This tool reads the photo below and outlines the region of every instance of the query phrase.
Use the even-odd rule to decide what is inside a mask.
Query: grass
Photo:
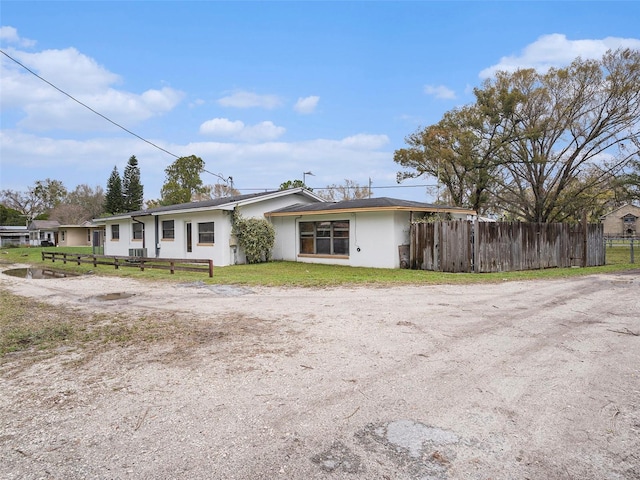
[[[8,354],[18,352],[29,352],[35,355],[48,355],[57,351],[94,351],[115,346],[138,345],[168,340],[190,343],[195,343],[202,332],[202,326],[171,314],[163,313],[156,316],[142,316],[133,318],[123,315],[92,314],[61,306],[54,306],[15,295],[0,287],[0,363]]]
[[[607,265],[601,267],[553,269],[483,274],[455,274],[417,270],[384,269],[362,268],[289,262],[273,262],[264,264],[215,267],[213,279],[202,273],[177,272],[173,275],[164,270],[146,270],[142,272],[132,267],[116,270],[111,266],[82,265],[42,262],[41,247],[0,249],[0,263],[9,264],[24,263],[35,267],[42,266],[78,273],[93,272],[100,275],[130,277],[148,281],[194,282],[198,281],[215,284],[315,287],[329,288],[344,285],[359,285],[462,284],[496,282],[515,280],[564,278],[597,273],[614,272],[640,268],[638,263],[630,264],[629,247],[607,247]],[[51,352],[62,347],[68,349],[135,344],[167,340],[196,341],[201,328],[198,324],[164,314],[159,318],[143,317],[135,318],[79,313],[68,308],[49,305],[14,295],[0,288],[0,360],[12,352],[30,351],[36,353]],[[91,248],[59,247],[56,251],[91,253]]]
[[[154,281],[188,282],[197,281],[216,284],[317,287],[331,287],[343,285],[351,285],[455,284],[493,282],[513,280],[564,278],[589,274],[620,271],[636,268],[640,268],[638,263],[633,264],[629,263],[629,247],[615,247],[607,248],[607,265],[598,267],[534,270],[518,272],[505,272],[482,274],[465,273],[457,274],[416,270],[384,269],[301,263],[297,262],[273,262],[261,264],[214,267],[214,278],[209,278],[205,273],[177,272],[172,276],[167,270],[146,269],[143,273],[134,267],[121,267],[118,271],[111,266],[94,266],[87,264],[78,265],[69,263],[65,266],[60,262],[41,261],[42,247],[8,249],[3,250],[0,258],[1,263],[25,263],[35,266],[43,266],[82,274],[92,272],[101,275],[112,275]],[[65,247],[57,247],[55,251],[64,252],[91,253],[91,248]],[[637,256],[640,263],[640,250]]]

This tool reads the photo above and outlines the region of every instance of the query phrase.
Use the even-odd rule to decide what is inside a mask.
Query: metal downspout
[[[138,220],[134,217],[132,216],[131,218],[134,222],[142,224],[142,229],[143,233],[142,238],[143,242],[142,245],[143,249],[146,248],[146,235],[145,226],[144,222]]]

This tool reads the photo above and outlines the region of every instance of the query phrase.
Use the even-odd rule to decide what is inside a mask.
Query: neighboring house
[[[25,246],[29,244],[29,233],[26,226],[0,226],[0,247],[15,246]]]
[[[276,229],[276,239],[272,259],[279,260],[385,268],[399,268],[401,264],[401,251],[408,248],[411,222],[437,217],[456,219],[473,219],[477,213],[472,210],[382,197],[338,202],[332,203],[328,202],[289,206],[265,213]]]
[[[104,242],[104,225],[97,225],[89,220],[79,225],[60,225],[58,228],[58,246],[101,246]]]
[[[640,207],[628,204],[618,208],[607,214],[601,217],[605,236],[624,236],[631,237],[640,235]]]
[[[59,222],[47,220],[33,220],[28,224],[29,238],[29,244],[32,246],[55,246],[58,242],[58,232]]]
[[[323,200],[308,189],[296,188],[292,189],[220,198],[183,204],[160,207],[102,218],[93,220],[96,224],[105,226],[104,255],[111,255],[156,257],[160,258],[201,259],[213,259],[215,266],[225,266],[245,262],[245,256],[234,240],[232,233],[232,213],[236,211],[245,218],[256,217],[262,219],[267,211],[276,210],[290,205],[322,202]]]

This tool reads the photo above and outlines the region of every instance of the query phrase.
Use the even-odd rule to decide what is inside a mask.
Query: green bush
[[[266,219],[252,218],[244,218],[236,213],[234,217],[233,234],[237,237],[238,244],[243,250],[247,259],[247,263],[252,264],[271,261],[271,253],[275,240],[275,231],[273,226]]]

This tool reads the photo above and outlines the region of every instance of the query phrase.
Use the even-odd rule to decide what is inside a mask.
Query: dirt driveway
[[[186,349],[171,341],[131,347],[117,347],[93,354],[65,351],[27,366],[9,358],[0,370],[0,477],[4,479],[439,479],[640,479],[640,335],[640,275],[637,271],[625,274],[596,275],[568,280],[509,282],[487,285],[317,289],[245,288],[191,284],[147,284],[128,279],[85,277],[51,280],[27,280],[0,275],[0,288],[53,304],[66,305],[75,316],[97,311],[138,318],[166,313],[204,325],[200,341]],[[96,296],[108,293],[134,294],[113,300],[101,301]]]

